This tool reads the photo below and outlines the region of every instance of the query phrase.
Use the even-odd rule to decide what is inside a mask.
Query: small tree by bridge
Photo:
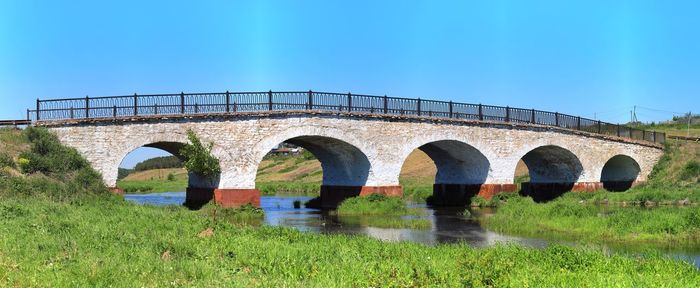
[[[185,158],[184,165],[188,172],[206,179],[213,179],[217,178],[221,171],[219,160],[212,155],[211,151],[213,147],[213,142],[205,146],[198,137],[191,129],[187,131],[189,143],[180,150],[180,155]]]

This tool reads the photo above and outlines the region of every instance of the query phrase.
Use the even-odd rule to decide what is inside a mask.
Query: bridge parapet
[[[299,92],[226,92],[213,93],[192,93],[137,95],[37,100],[35,109],[27,110],[27,119],[35,123],[40,122],[69,120],[78,121],[155,116],[183,117],[197,115],[220,114],[238,114],[256,112],[273,111],[277,112],[310,111],[341,112],[407,116],[423,118],[431,118],[542,125],[654,143],[663,143],[666,137],[664,133],[643,130],[561,113],[519,108],[421,99],[356,94],[307,91]]]

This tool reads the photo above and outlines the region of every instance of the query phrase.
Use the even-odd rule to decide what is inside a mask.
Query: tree
[[[187,159],[184,161],[185,167],[189,172],[205,178],[211,179],[217,177],[221,171],[219,160],[210,153],[213,147],[213,143],[210,143],[206,146],[203,145],[198,137],[192,130],[188,130],[187,133],[190,143],[184,146],[180,151],[180,155]]]

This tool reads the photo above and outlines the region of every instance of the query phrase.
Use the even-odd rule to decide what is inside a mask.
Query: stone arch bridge
[[[497,193],[515,192],[514,170],[521,159],[529,168],[530,182],[523,184],[523,191],[551,190],[562,191],[623,190],[646,180],[654,165],[661,156],[664,135],[567,115],[527,109],[390,97],[310,92],[279,92],[146,95],[48,100],[38,100],[36,109],[27,112],[34,125],[45,126],[57,134],[63,143],[78,150],[102,176],[108,186],[115,188],[119,164],[127,154],[140,147],[155,147],[176,154],[187,141],[187,131],[192,130],[205,142],[213,143],[213,153],[220,161],[222,172],[217,179],[199,179],[191,174],[187,197],[189,202],[203,202],[213,199],[226,207],[249,203],[259,205],[260,192],[255,188],[256,173],[264,155],[283,141],[306,148],[320,160],[323,171],[321,199],[324,206],[331,206],[348,197],[373,193],[402,195],[398,177],[405,159],[415,148],[424,151],[435,163],[437,170],[433,198],[446,203],[463,202],[471,195],[478,194],[488,198]]]

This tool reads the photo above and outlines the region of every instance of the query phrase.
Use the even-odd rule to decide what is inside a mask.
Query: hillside
[[[0,128],[0,199],[7,197],[31,197],[47,199],[54,201],[70,201],[77,198],[108,194],[108,190],[104,185],[101,177],[78,152],[74,149],[61,145],[57,138],[46,129],[30,127],[24,130],[5,128]]]
[[[634,125],[631,127],[659,132],[663,132],[670,136],[681,136],[700,137],[700,116],[694,116],[689,127],[686,118],[678,118],[674,120],[662,123],[657,123]]]

